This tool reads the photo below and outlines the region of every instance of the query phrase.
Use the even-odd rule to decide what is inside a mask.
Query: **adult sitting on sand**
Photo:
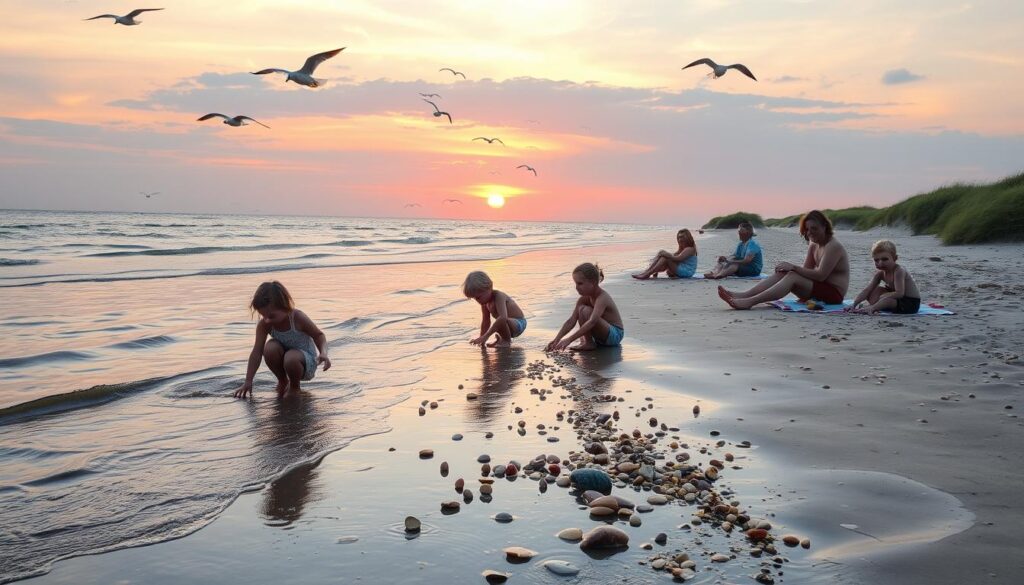
[[[678,248],[675,253],[670,253],[665,250],[660,250],[652,261],[650,266],[642,272],[633,274],[633,278],[644,280],[664,271],[669,278],[691,278],[696,271],[697,263],[697,249],[695,241],[690,230],[684,228],[677,231],[677,240]]]
[[[759,244],[751,238],[755,236],[751,222],[743,221],[738,226],[738,236],[740,240],[732,257],[720,256],[715,269],[704,274],[706,279],[719,279],[734,275],[744,277],[759,276],[763,267],[763,253]]]
[[[841,304],[849,286],[849,262],[846,250],[834,236],[832,223],[821,211],[813,210],[802,217],[799,224],[799,232],[810,245],[802,267],[784,261],[776,266],[775,273],[745,292],[734,292],[718,286],[718,295],[734,309],[748,309],[757,304],[781,299],[792,292],[802,300],[813,298],[828,304]]]

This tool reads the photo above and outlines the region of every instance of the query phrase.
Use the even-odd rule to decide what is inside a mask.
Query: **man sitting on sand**
[[[730,291],[721,286],[717,287],[719,296],[734,309],[749,309],[757,304],[781,299],[792,292],[802,300],[813,298],[827,304],[841,304],[849,286],[849,262],[846,250],[834,236],[832,223],[821,211],[813,210],[802,217],[799,224],[799,232],[809,244],[804,264],[799,266],[786,262],[778,264],[773,275],[765,279],[747,291],[741,292]]]
[[[745,221],[738,224],[738,234],[740,241],[732,257],[720,256],[714,270],[705,273],[704,277],[708,279],[719,279],[734,275],[744,277],[759,276],[763,267],[763,253],[759,244],[752,239],[755,235],[751,223]]]

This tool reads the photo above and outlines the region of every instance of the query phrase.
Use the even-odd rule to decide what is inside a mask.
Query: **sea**
[[[661,227],[633,225],[274,216],[32,211],[6,210],[0,218],[0,583],[43,573],[60,559],[160,542],[187,535],[210,523],[242,493],[258,490],[291,469],[317,461],[357,439],[389,431],[384,414],[426,376],[424,356],[467,340],[479,325],[479,310],[461,295],[461,280],[468,271],[485,267],[500,288],[510,286],[526,311],[569,293],[574,262],[595,259],[591,246],[649,241]],[[256,324],[247,304],[258,283],[281,279],[302,308],[327,335],[334,367],[308,384],[301,408],[283,411],[275,406],[272,375],[261,369],[253,401],[236,401],[231,394],[241,383]],[[525,274],[515,257],[552,250],[570,252],[564,265],[531,264],[533,273]]]

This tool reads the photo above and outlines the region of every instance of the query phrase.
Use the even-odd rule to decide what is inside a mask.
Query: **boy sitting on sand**
[[[877,270],[866,288],[858,294],[848,311],[873,315],[884,310],[899,314],[916,314],[920,306],[920,294],[915,282],[909,273],[896,262],[898,258],[894,242],[881,239],[872,246],[871,253]],[[866,301],[867,305],[861,306]]]
[[[504,293],[493,288],[493,283],[487,274],[481,271],[474,271],[467,276],[463,285],[464,296],[475,299],[481,306],[482,316],[480,335],[470,342],[476,345],[484,345],[492,334],[498,338],[487,346],[510,346],[512,338],[517,337],[523,333],[527,325],[524,313],[514,300]],[[492,315],[496,320],[491,322]]]
[[[763,253],[759,244],[753,240],[754,232],[752,224],[745,221],[738,224],[738,236],[740,240],[732,257],[719,256],[715,269],[704,274],[706,279],[719,279],[734,275],[743,277],[760,276],[763,266]]]

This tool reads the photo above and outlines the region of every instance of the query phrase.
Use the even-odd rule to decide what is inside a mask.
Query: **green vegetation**
[[[755,228],[760,227],[764,227],[765,222],[759,215],[745,212],[737,212],[730,215],[715,217],[702,226],[702,229],[736,229],[740,223],[746,221],[752,224]]]
[[[927,193],[919,194],[886,208],[857,207],[837,210],[823,210],[837,227],[864,230],[879,226],[908,226],[914,235],[929,234],[938,236],[944,244],[951,245],[1003,241],[1024,241],[1024,172],[990,184],[955,184],[942,187]],[[800,215],[764,220],[767,227],[792,227],[798,224]]]

